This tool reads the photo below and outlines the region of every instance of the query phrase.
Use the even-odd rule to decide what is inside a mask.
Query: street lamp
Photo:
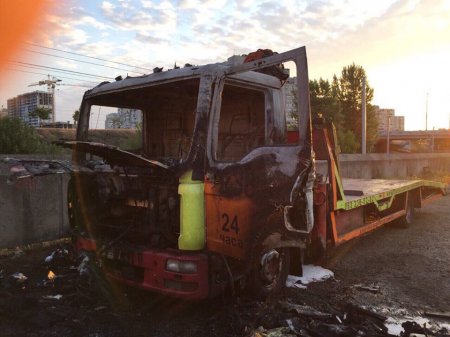
[[[387,116],[388,120],[387,131],[387,153],[389,156],[390,152],[390,129],[391,119],[392,115],[390,111],[388,111]]]

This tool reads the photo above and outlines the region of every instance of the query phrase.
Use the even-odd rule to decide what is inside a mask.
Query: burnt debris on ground
[[[385,324],[387,317],[369,308],[364,308],[352,302],[352,287],[342,287],[339,282],[329,279],[319,286],[309,285],[307,289],[286,289],[280,295],[260,303],[242,298],[232,299],[226,294],[220,298],[204,302],[200,305],[124,288],[111,284],[103,275],[94,258],[88,255],[76,256],[68,244],[57,247],[47,248],[0,258],[0,328],[3,336],[140,336],[236,336],[261,337],[294,336],[314,337],[321,336],[391,336]],[[410,336],[414,333],[429,336],[450,336],[450,332],[443,329],[437,331],[407,320],[403,325],[403,336]]]

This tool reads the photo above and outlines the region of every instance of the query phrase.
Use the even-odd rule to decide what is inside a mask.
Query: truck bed
[[[442,184],[436,182],[423,180],[398,180],[376,179],[359,179],[343,178],[342,181],[344,193],[344,199],[338,201],[338,209],[345,209],[347,210],[378,201],[387,198],[421,187],[442,188]]]
[[[337,182],[340,198],[336,202],[334,212],[331,213],[331,218],[333,238],[333,244],[337,245],[364,234],[384,224],[404,216],[407,214],[409,199],[414,200],[414,207],[421,207],[425,204],[440,197],[444,194],[444,185],[438,182],[422,180],[397,180],[375,179],[353,179],[345,178]],[[411,190],[412,194],[408,194]]]
[[[408,188],[409,186],[412,188],[417,187],[417,184],[421,182],[421,180],[398,180],[376,179],[357,179],[343,178],[343,183],[345,198],[348,200],[354,200],[363,197],[382,194],[383,195],[394,190]]]

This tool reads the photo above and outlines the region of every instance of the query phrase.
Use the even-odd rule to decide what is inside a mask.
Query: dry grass
[[[90,141],[102,143],[111,145],[126,149],[128,144],[130,140],[137,137],[138,131],[134,129],[111,129],[107,130],[89,130],[89,139]],[[40,136],[49,142],[60,140],[75,140],[76,133],[76,129],[60,129],[42,128],[37,129]]]

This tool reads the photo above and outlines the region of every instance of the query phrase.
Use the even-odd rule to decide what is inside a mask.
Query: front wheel
[[[250,273],[247,286],[251,294],[258,299],[264,299],[270,295],[274,294],[280,291],[285,285],[289,270],[290,258],[289,248],[275,248],[265,247],[264,243],[270,235],[279,235],[279,233],[272,233],[266,235],[256,242],[252,253],[252,257],[250,261]]]

